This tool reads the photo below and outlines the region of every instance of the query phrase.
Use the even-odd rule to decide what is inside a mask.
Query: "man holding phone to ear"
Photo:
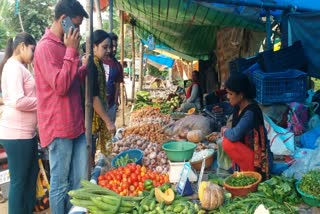
[[[71,206],[67,192],[71,190],[79,188],[81,179],[86,179],[88,161],[87,158],[87,147],[85,135],[84,115],[81,103],[80,86],[86,74],[87,57],[83,60],[84,66],[79,68],[80,61],[78,48],[80,40],[79,27],[82,23],[84,17],[88,18],[88,15],[80,3],[75,0],[60,0],[55,7],[55,16],[51,27],[47,29],[43,37],[39,42],[34,54],[34,65],[36,85],[37,103],[37,114],[40,139],[42,147],[48,147],[49,152],[50,172],[50,191],[49,195],[51,212],[53,214],[67,214]]]

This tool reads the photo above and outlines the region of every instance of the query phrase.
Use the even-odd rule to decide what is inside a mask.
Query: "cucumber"
[[[82,200],[90,200],[91,197],[98,197],[96,196],[98,195],[94,194],[79,190],[72,190],[68,192],[69,196],[72,196],[70,197]]]
[[[155,209],[156,203],[155,199],[154,201],[153,199],[149,207],[149,209],[150,211]]]
[[[81,182],[82,186],[89,189],[93,189],[100,190],[104,192],[109,195],[119,196],[118,195],[115,191],[114,193],[113,191],[106,188],[101,187],[98,185],[94,184],[89,181],[85,180],[82,180]]]
[[[178,205],[174,207],[173,212],[178,213],[183,211],[184,207],[182,206]]]
[[[91,206],[94,206],[94,203],[92,201],[88,200],[87,200],[71,199],[70,201],[73,205],[81,207],[83,207],[87,208]]]
[[[133,208],[127,207],[119,207],[119,210],[118,211],[122,213],[131,213]]]
[[[114,206],[104,203],[103,201],[98,198],[91,198],[91,200],[99,209],[104,211],[108,211],[108,214],[116,214],[117,212],[117,210],[115,210]]]
[[[146,205],[142,205],[144,211],[149,211],[150,210],[148,206]]]

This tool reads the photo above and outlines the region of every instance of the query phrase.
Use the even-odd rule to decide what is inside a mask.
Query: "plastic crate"
[[[306,89],[307,77],[305,73],[297,70],[290,69],[284,72],[269,73],[265,73],[260,70],[256,70],[251,77],[251,78],[254,83],[256,87],[256,100],[261,104],[265,105],[277,103],[303,102],[306,98]]]
[[[258,61],[260,65],[264,71],[269,73],[278,72],[282,72],[288,69],[297,69],[303,71],[307,71],[307,62],[303,49],[302,45],[300,41],[297,41],[291,46],[281,49],[277,51],[270,50],[259,53],[258,57]]]
[[[237,58],[233,60],[229,63],[230,74],[236,73],[238,72],[242,72],[244,71],[257,62],[258,59],[255,55],[254,57],[248,58]]]

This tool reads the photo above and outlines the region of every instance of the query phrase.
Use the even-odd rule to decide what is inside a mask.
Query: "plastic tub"
[[[316,206],[320,207],[320,197],[316,197],[307,193],[304,192],[299,188],[300,182],[299,180],[297,183],[296,181],[296,188],[299,194],[301,195],[304,202],[309,205],[312,206],[316,207]]]
[[[181,162],[188,161],[192,158],[194,151],[196,147],[196,144],[191,142],[185,141],[170,141],[166,143],[165,142],[162,146],[162,149],[166,152],[168,159],[173,162]]]
[[[144,154],[143,151],[142,151],[138,149],[129,149],[131,150],[126,150],[122,152],[117,155],[112,159],[112,163],[111,163],[114,168],[118,168],[117,167],[115,164],[116,160],[119,158],[128,154],[129,158],[129,159],[133,159],[135,158],[137,159],[135,163],[141,165],[142,163],[142,159]]]

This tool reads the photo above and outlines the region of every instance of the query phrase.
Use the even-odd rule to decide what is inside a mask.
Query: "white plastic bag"
[[[302,179],[303,175],[307,172],[311,170],[318,169],[320,169],[320,147],[319,147],[314,150],[306,149],[298,149],[298,153],[300,154],[295,154],[296,158],[295,157],[295,161],[288,169],[283,172],[283,175],[287,177],[293,177],[298,180]]]
[[[294,138],[294,133],[290,132],[287,130],[281,127],[276,125],[271,119],[271,118],[264,114],[264,123],[267,130],[267,136],[269,140],[270,144],[271,152],[275,155],[291,155],[293,154],[295,149]]]

